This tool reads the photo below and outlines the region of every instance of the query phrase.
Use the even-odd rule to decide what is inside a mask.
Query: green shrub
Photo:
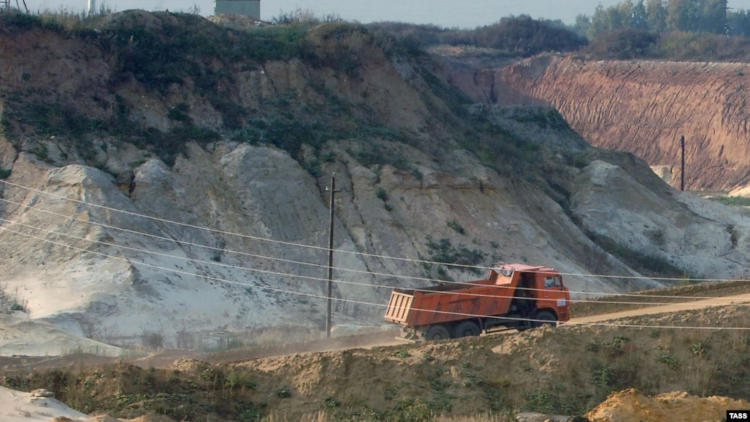
[[[680,366],[680,361],[673,355],[667,351],[662,351],[659,355],[657,359],[658,361],[667,365],[670,369],[677,370]]]
[[[552,387],[540,389],[526,393],[526,402],[523,406],[524,410],[533,411],[550,414],[573,414],[580,413],[580,409],[578,409],[569,401],[562,398],[559,389]]]
[[[419,399],[408,399],[399,401],[391,410],[385,411],[381,420],[384,420],[396,422],[427,422],[433,420],[434,418],[433,412],[428,404]]]
[[[622,355],[624,352],[624,345],[631,340],[624,336],[617,335],[613,337],[610,341],[602,343],[602,345],[605,349],[610,357],[614,357]]]
[[[0,13],[0,28],[8,28],[13,27],[18,30],[26,30],[31,29],[34,27],[41,27],[42,21],[40,17],[28,14],[12,11],[10,12],[6,12]]]
[[[289,387],[287,386],[283,386],[276,389],[275,392],[278,398],[288,398],[292,396],[291,391]]]
[[[406,349],[407,348],[402,348],[400,349],[394,353],[394,356],[399,358],[402,359],[406,358],[411,356]]]
[[[223,125],[228,129],[233,130],[241,129],[245,125],[246,117],[248,112],[246,108],[241,105],[222,96],[211,96],[210,100],[213,107],[222,114]]]
[[[11,100],[12,108],[6,112],[8,121],[15,121],[31,127],[36,134],[44,136],[56,136],[65,135],[75,138],[81,138],[86,134],[103,128],[105,123],[100,120],[94,119],[79,113],[71,106],[63,104],[50,104],[36,100],[29,102]]]
[[[412,171],[412,169],[405,157],[401,154],[396,154],[392,151],[389,151],[383,147],[374,143],[369,143],[356,149],[349,149],[347,152],[361,164],[366,167],[371,167],[377,165],[390,165],[399,170],[406,171]]]
[[[591,342],[586,344],[585,349],[586,351],[595,353],[600,351],[601,347],[600,343],[596,342]]]
[[[653,54],[660,36],[645,30],[630,28],[624,28],[607,32],[600,35],[589,45],[587,49],[590,53],[599,58],[618,59],[627,59],[648,57]]]
[[[389,196],[387,192],[384,188],[380,187],[379,186],[376,190],[376,197],[384,202],[389,200]]]
[[[705,357],[707,352],[710,348],[710,343],[706,340],[701,340],[690,344],[689,349],[693,355],[701,358]]]
[[[750,39],[742,36],[734,36],[728,37],[722,34],[713,34],[702,32],[690,32],[674,31],[662,35],[656,47],[656,54],[662,58],[676,60],[703,61],[747,61],[750,57]]]
[[[442,281],[454,281],[454,280],[448,273],[444,265],[438,265],[436,270],[438,278]],[[428,275],[429,277],[429,272]]]
[[[46,162],[51,162],[51,159],[49,158],[47,145],[43,144],[39,144],[34,147],[32,151],[39,160]]]
[[[494,48],[515,56],[527,57],[545,51],[574,51],[587,43],[585,39],[562,25],[549,21],[533,19],[527,15],[503,17],[499,23],[479,28],[475,30],[474,38],[477,45]]]
[[[332,397],[328,396],[330,397],[325,398],[323,402],[323,406],[326,408],[335,408],[340,406],[341,402]]]
[[[558,22],[533,19],[527,15],[503,17],[498,23],[469,30],[447,29],[431,25],[420,25],[388,22],[369,25],[396,38],[394,42],[389,40],[390,47],[385,50],[391,54],[417,57],[424,54],[424,46],[440,44],[469,45],[495,49],[494,55],[514,57],[527,56],[546,51],[574,51],[586,43],[586,39]]]
[[[189,115],[188,116],[189,110],[189,106],[185,103],[180,103],[170,109],[167,116],[169,119],[180,122],[184,122],[187,123],[192,121]]]
[[[7,169],[0,167],[0,179],[7,179],[11,174],[12,169]]]
[[[463,235],[465,234],[465,230],[463,226],[458,223],[458,221],[454,219],[447,222],[447,226],[452,229],[458,233]]]
[[[600,387],[604,388],[608,388],[614,385],[615,379],[615,373],[605,366],[598,369],[593,372],[593,382]]]
[[[708,198],[726,205],[733,206],[743,206],[747,207],[750,206],[750,197],[734,196],[713,196]]]
[[[302,160],[301,165],[308,173],[314,177],[320,177],[323,173],[320,163],[316,158],[312,160]]]
[[[471,250],[462,245],[453,246],[449,239],[443,238],[436,242],[429,236],[427,236],[427,247],[430,253],[430,260],[440,262],[451,264],[470,265],[479,265],[485,258],[485,253],[480,250],[476,249]]]

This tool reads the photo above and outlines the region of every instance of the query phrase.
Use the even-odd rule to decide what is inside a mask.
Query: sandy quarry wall
[[[731,63],[641,61],[587,61],[573,57],[553,56],[539,56],[501,68],[455,72],[453,80],[475,99],[500,104],[550,104],[559,110],[574,129],[594,145],[632,152],[654,165],[674,166],[670,184],[677,187],[680,182],[680,154],[679,139],[683,134],[686,138],[686,186],[691,189],[720,190],[745,185],[750,181],[750,147],[748,131],[750,70],[747,64]]]

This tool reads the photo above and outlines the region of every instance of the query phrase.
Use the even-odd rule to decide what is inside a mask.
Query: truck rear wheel
[[[428,328],[425,335],[426,340],[441,340],[450,338],[450,334],[448,330],[445,326],[441,325],[433,325]]]
[[[480,329],[478,325],[473,321],[463,321],[456,327],[455,332],[455,337],[461,337],[476,336],[480,334]]]
[[[552,312],[545,310],[543,310],[536,313],[535,317],[534,326],[538,327],[544,325],[551,325],[556,326],[557,320],[556,316]]]

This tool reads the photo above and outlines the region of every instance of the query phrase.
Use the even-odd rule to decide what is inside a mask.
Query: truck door
[[[561,306],[561,304],[557,303],[557,300],[565,296],[561,294],[563,289],[562,284],[561,276],[557,274],[550,274],[538,273],[537,276],[538,292],[540,301],[547,302],[544,306],[554,307]]]
[[[515,301],[517,310],[521,315],[532,315],[535,311],[536,305],[536,301],[531,298],[537,297],[536,285],[534,275],[530,273],[521,273],[514,296],[516,297]]]

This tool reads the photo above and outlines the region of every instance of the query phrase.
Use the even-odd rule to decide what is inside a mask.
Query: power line
[[[119,257],[66,244],[0,227],[0,230],[64,247],[102,256],[163,271],[171,272],[224,283],[257,288],[292,295],[321,299],[328,299],[328,296],[263,286],[255,286],[237,281],[193,273],[187,271],[168,268],[133,260],[123,257]],[[585,322],[581,323],[573,323],[569,326],[583,325],[590,326],[605,326],[623,328],[642,328],[675,329],[706,330],[721,330],[750,331],[750,327],[690,326],[651,325],[639,324],[621,324],[601,322]],[[490,316],[475,314],[412,308],[415,311],[461,316],[469,318],[485,318],[490,319],[547,323],[550,321],[528,318]],[[329,298],[341,302],[387,308],[387,305],[351,299],[331,297]]]
[[[270,275],[318,281],[330,281],[334,283],[377,288],[404,289],[427,293],[447,294],[459,296],[484,297],[504,299],[538,300],[533,297],[522,297],[448,291],[440,291],[422,288],[416,288],[370,283],[357,282],[338,279],[332,279],[273,271],[228,264],[176,255],[123,245],[111,242],[88,239],[66,233],[59,232],[0,218],[0,221],[4,221],[14,225],[20,226],[50,234],[58,235],[85,242],[94,243],[147,254],[197,263]],[[669,305],[677,302],[633,302],[580,299],[568,299],[572,303],[618,304],[631,305]],[[493,285],[481,286],[470,283],[464,283],[472,287],[492,287],[503,288],[505,287]],[[695,299],[691,297],[679,297],[683,299]],[[546,289],[533,289],[537,291]]]
[[[297,247],[307,248],[325,251],[329,251],[330,248],[313,245],[284,241],[241,233],[215,229],[153,216],[88,202],[67,197],[63,195],[58,195],[38,189],[25,186],[4,180],[0,180],[0,183],[24,189],[79,204],[93,207],[160,222],[205,231],[255,240]],[[399,257],[338,249],[334,249],[335,252],[352,254],[380,258],[412,262],[442,265],[467,268],[491,269],[488,267],[441,262]]]
[[[194,229],[254,240],[291,246],[326,251],[330,251],[330,248],[307,244],[284,241],[241,233],[216,229],[148,215],[71,198],[22,185],[4,180],[0,180],[0,183],[68,201],[84,205],[169,224],[173,224]],[[562,272],[557,272],[561,275],[569,277],[596,278],[631,280],[647,279],[659,281],[701,281],[710,282],[733,281],[750,281],[745,279],[701,278],[669,277],[659,277],[627,275],[590,274]],[[340,249],[333,249],[334,252],[417,263],[448,266],[471,269],[492,270],[494,267],[460,264],[445,262],[393,256]],[[619,295],[621,294],[607,292],[604,294]],[[528,272],[541,272],[532,270]]]
[[[92,221],[75,221],[79,224],[93,225],[170,242],[185,245],[261,259],[321,268],[330,269],[328,265],[255,254],[186,241],[167,237]],[[336,270],[383,277],[387,277],[456,285],[475,286],[473,283],[422,277],[379,272],[341,267],[330,267]],[[678,299],[707,299],[722,298],[715,296],[691,296],[663,295],[636,293],[619,293],[569,290],[569,293],[589,295],[616,296],[647,298]],[[20,202],[0,198],[0,201],[13,204],[28,210],[40,212],[65,218],[75,219],[75,215],[64,214],[29,205],[25,205]],[[517,287],[517,290],[540,291],[545,289],[526,287]],[[590,303],[618,303],[625,304],[628,302],[607,302],[599,300],[591,300]],[[738,280],[714,279],[714,281],[746,281]],[[45,230],[37,227],[27,226],[40,230]],[[146,250],[140,250],[147,253],[153,253]],[[504,287],[492,285],[492,287],[502,288]],[[52,232],[66,236],[64,233]],[[9,222],[13,221],[2,219]]]
[[[166,237],[91,221],[75,221],[79,224],[92,225],[116,230],[179,244],[203,248],[216,251],[261,259],[328,269],[328,265],[268,256],[238,251]],[[347,268],[334,266],[330,267],[339,271],[350,272],[375,276],[396,278],[456,285],[476,286],[472,283],[405,275]],[[688,298],[695,299],[708,299],[715,298],[715,296],[690,296],[633,294],[568,290],[572,293],[591,295],[608,295],[640,297],[669,298],[684,299]],[[56,212],[10,200],[0,198],[0,201],[17,205],[26,209],[75,220],[75,216]],[[518,290],[539,291],[546,289],[526,287],[517,287]],[[492,287],[502,288],[504,287],[492,285]],[[43,230],[37,227],[28,226],[36,229]],[[68,235],[63,233],[52,232],[57,234]],[[2,220],[18,224],[9,220]]]

